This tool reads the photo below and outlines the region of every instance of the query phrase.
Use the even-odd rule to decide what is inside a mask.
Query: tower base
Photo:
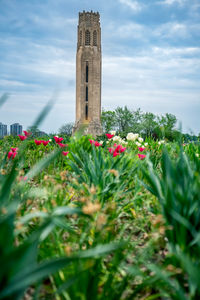
[[[77,122],[74,126],[72,132],[73,135],[77,132],[81,133],[83,135],[87,135],[91,134],[94,138],[95,137],[99,135],[102,135],[102,129],[101,124],[93,121],[94,122],[87,123],[83,123]]]

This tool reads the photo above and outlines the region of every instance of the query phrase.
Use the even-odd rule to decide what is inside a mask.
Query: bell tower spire
[[[79,13],[79,20],[77,34],[78,35],[77,42],[76,67],[76,121],[74,131],[78,130],[83,127],[85,129],[85,133],[91,134],[95,136],[102,134],[101,121],[101,66],[102,62],[101,53],[101,37],[100,16],[98,12],[96,13],[92,11],[88,12],[83,11],[82,13]]]

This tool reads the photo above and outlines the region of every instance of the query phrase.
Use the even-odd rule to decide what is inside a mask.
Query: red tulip
[[[94,145],[97,147],[101,146],[101,145],[97,140],[96,142],[95,140]]]
[[[138,153],[140,154],[137,154],[139,158],[139,159],[143,160],[146,156],[147,155],[142,154]]]
[[[12,151],[9,151],[7,156],[9,160],[12,156],[13,154],[13,152]]]
[[[62,139],[64,138],[60,137],[54,136],[54,139],[56,143],[59,143],[64,140]]]
[[[17,154],[17,152],[15,152],[9,151],[7,156],[9,160],[10,158],[14,159]]]
[[[17,146],[16,148],[13,148],[11,147],[12,152],[16,152],[18,150]]]
[[[27,137],[27,136],[18,135],[21,141],[24,141]]]
[[[12,159],[14,159],[17,154],[17,152],[13,152]]]
[[[40,140],[35,140],[37,139],[34,140],[36,145],[39,145],[43,142]]]
[[[25,136],[27,137],[31,135],[31,132],[28,132],[24,130],[25,131],[23,131]]]
[[[118,145],[115,149],[116,152],[120,152],[121,153],[125,151],[127,149],[121,145]]]
[[[91,145],[95,143],[95,141],[90,139],[89,140]]]
[[[106,133],[107,138],[110,139],[115,135],[113,135],[108,133],[107,135]]]
[[[121,147],[120,152],[121,153],[123,153],[126,149],[126,147]]]
[[[59,142],[57,144],[62,148],[69,146],[67,144],[63,144]]]
[[[45,146],[51,141],[40,141],[42,142],[44,146]]]
[[[138,147],[138,149],[141,153],[142,152],[145,150],[145,147]]]
[[[115,156],[120,155],[120,153],[116,151],[113,152],[113,157],[117,157]]]
[[[64,156],[68,156],[66,155],[70,152],[68,151],[62,151],[62,153]]]
[[[92,146],[93,143],[96,147],[102,146],[101,145],[103,144],[101,144],[97,141],[96,141],[89,139],[89,140]]]

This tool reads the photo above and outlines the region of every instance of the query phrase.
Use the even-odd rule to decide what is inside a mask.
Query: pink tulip
[[[62,151],[62,153],[64,156],[68,156],[66,155],[70,152],[68,151]]]
[[[18,150],[17,146],[16,148],[13,148],[11,147],[12,152],[16,152]]]
[[[112,154],[114,152],[114,148],[108,148],[109,152]]]
[[[43,141],[45,140],[41,141],[42,142],[45,147],[50,141]]]
[[[21,141],[24,141],[27,137],[27,136],[18,135]]]
[[[54,139],[56,143],[61,143],[59,142],[63,141],[63,139],[64,138],[60,137],[55,136]]]
[[[115,135],[113,135],[108,133],[107,135],[106,133],[107,138],[110,139]]]
[[[138,153],[140,154],[137,154],[139,158],[139,159],[143,160],[146,156],[147,155],[142,154]]]
[[[25,181],[29,178],[26,176],[21,176],[20,178],[19,176],[19,181]]]
[[[40,140],[35,140],[37,139],[34,140],[36,145],[39,145],[43,142]]]
[[[141,153],[142,152],[145,150],[145,147],[138,147],[138,149]]]

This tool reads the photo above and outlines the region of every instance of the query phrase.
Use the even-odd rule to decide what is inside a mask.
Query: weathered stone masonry
[[[89,133],[95,135],[93,136],[99,135],[102,133],[100,117],[101,117],[101,38],[100,17],[99,13],[89,12],[82,11],[84,12],[79,13],[79,21],[77,34],[78,36],[77,43],[76,66],[76,121],[74,131],[84,128],[85,133]]]

